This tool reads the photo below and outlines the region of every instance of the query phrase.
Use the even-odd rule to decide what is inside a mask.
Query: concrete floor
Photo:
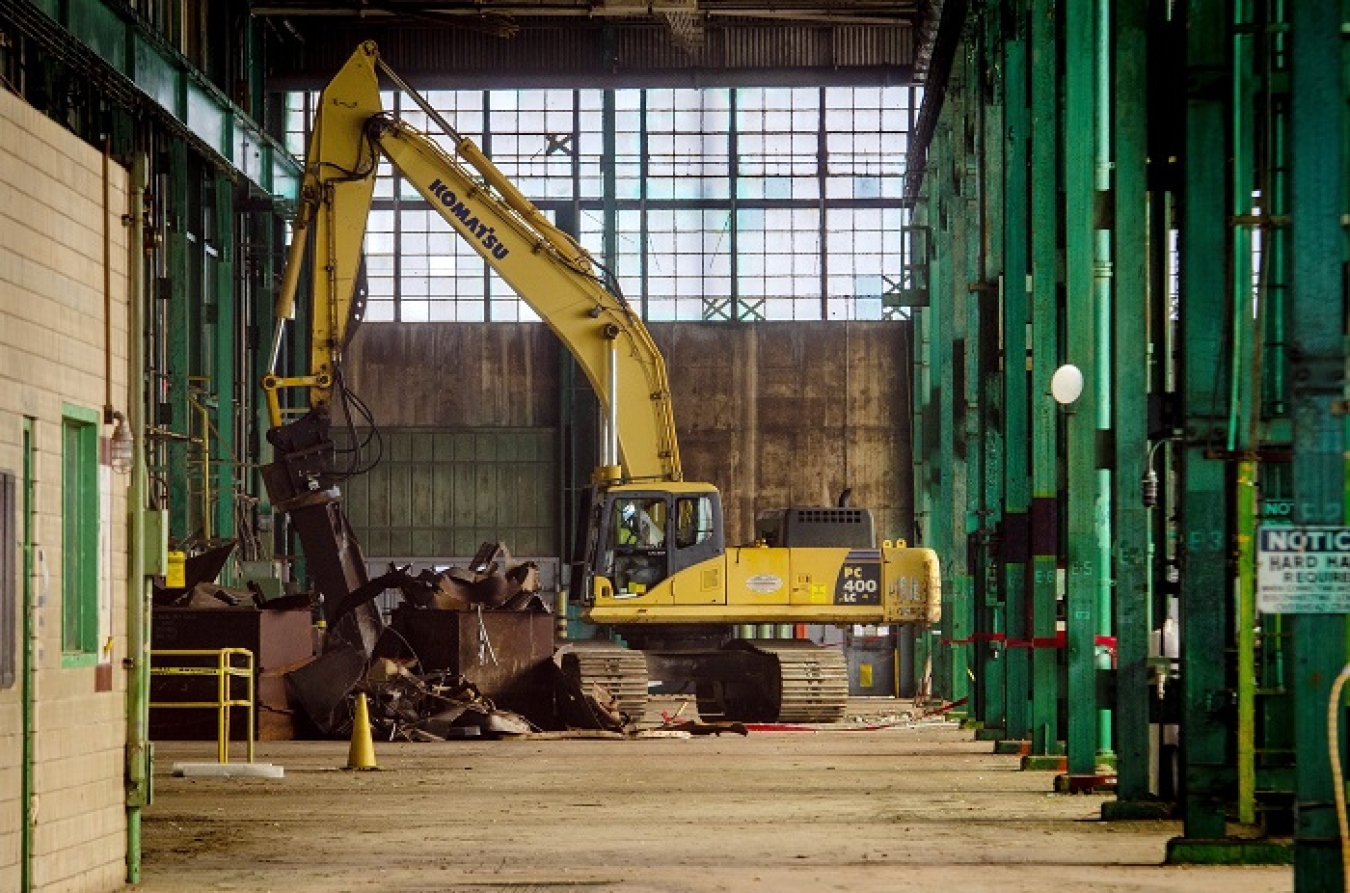
[[[421,744],[376,743],[379,772],[348,772],[346,742],[280,742],[259,744],[258,760],[283,766],[283,780],[173,778],[174,761],[215,759],[212,743],[158,743],[154,804],[145,812],[143,883],[131,888],[145,892],[272,891],[288,893],[342,893],[346,891],[688,891],[1001,891],[1288,891],[1294,887],[1291,867],[1170,867],[1161,865],[1167,840],[1181,832],[1178,822],[1101,822],[1101,795],[1053,795],[1051,774],[1020,772],[1018,757],[1000,756],[952,723],[930,719],[870,732],[857,725],[860,711],[873,720],[893,718],[909,707],[902,702],[870,701],[854,705],[854,722],[815,732],[783,732],[676,740],[516,740]]]

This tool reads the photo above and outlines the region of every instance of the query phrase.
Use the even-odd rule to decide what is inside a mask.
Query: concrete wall
[[[830,322],[826,323],[680,323],[652,324],[652,334],[667,360],[686,479],[712,481],[724,494],[729,543],[749,540],[756,511],[790,505],[832,505],[845,487],[853,488],[854,504],[874,509],[880,538],[912,537],[908,322]],[[357,334],[350,351],[348,380],[374,410],[381,426],[456,428],[544,427],[558,425],[558,342],[541,324],[368,324]]]
[[[100,465],[100,553],[80,557],[99,566],[100,653],[83,662],[66,659],[62,652],[62,417],[65,404],[101,413],[106,400],[105,343],[112,343],[112,404],[125,413],[127,405],[127,238],[120,218],[127,212],[127,175],[118,165],[111,165],[108,227],[112,237],[111,320],[104,306],[102,155],[7,92],[0,89],[0,467],[23,476],[23,420],[34,420],[34,572],[29,582],[34,601],[36,665],[33,673],[36,819],[33,835],[33,890],[42,892],[119,890],[125,877],[126,825],[124,808],[125,674],[126,478]],[[0,890],[20,890],[23,678],[13,687],[0,690]],[[4,648],[22,649],[18,634]],[[20,599],[25,588],[13,569]]]
[[[654,324],[653,336],[667,359],[686,478],[714,482],[723,493],[728,544],[750,539],[756,512],[782,507],[834,505],[842,489],[852,488],[853,504],[873,509],[879,538],[912,538],[913,507],[911,474],[908,322],[771,322],[732,326],[722,323]]]

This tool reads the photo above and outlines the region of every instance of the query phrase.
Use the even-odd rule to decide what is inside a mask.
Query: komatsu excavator
[[[342,507],[330,433],[335,397],[342,395],[341,356],[355,324],[354,301],[378,159],[383,156],[563,341],[595,388],[608,422],[574,561],[569,596],[585,621],[610,629],[632,648],[610,639],[566,647],[561,666],[582,681],[604,684],[629,714],[641,714],[651,679],[695,684],[701,715],[752,720],[827,721],[842,717],[849,684],[842,652],[803,640],[731,638],[738,624],[922,624],[937,621],[940,602],[939,564],[932,550],[876,542],[870,512],[849,506],[789,509],[761,516],[753,544],[727,547],[719,492],[712,484],[684,481],[664,361],[642,320],[620,296],[616,282],[574,239],[554,226],[487,158],[384,64],[372,42],[362,44],[322,93],[314,120],[294,232],[281,287],[271,369],[263,383],[270,409],[275,460],[264,473],[274,505],[291,516],[335,635],[353,645],[339,675],[355,673],[361,656],[370,654],[380,633],[379,615],[368,603],[371,590],[410,581],[370,581]],[[275,374],[284,321],[291,317],[307,244],[313,244],[310,374],[286,379]],[[445,140],[433,139],[382,109],[379,74],[407,93],[444,132]],[[307,387],[309,410],[302,418],[285,422],[282,391]]]

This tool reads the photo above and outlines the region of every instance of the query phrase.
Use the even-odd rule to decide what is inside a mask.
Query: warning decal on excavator
[[[840,570],[835,587],[835,605],[879,605],[881,601],[881,569],[880,552],[876,550],[852,550],[848,554]]]

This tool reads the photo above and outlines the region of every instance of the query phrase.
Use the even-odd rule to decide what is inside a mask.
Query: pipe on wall
[[[139,884],[141,872],[141,809],[149,803],[150,751],[148,736],[150,587],[146,572],[146,515],[148,480],[145,452],[146,428],[140,369],[144,369],[143,339],[146,292],[143,274],[144,255],[143,209],[148,167],[147,155],[140,151],[133,156],[128,194],[128,309],[129,367],[128,422],[133,433],[133,462],[128,496],[129,540],[127,603],[127,683],[126,706],[127,739],[126,748],[127,826],[126,881]]]

